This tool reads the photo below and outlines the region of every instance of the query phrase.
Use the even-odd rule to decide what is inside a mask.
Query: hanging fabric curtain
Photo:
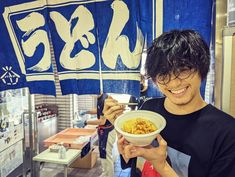
[[[68,1],[54,4],[53,0],[47,2],[50,6],[48,8],[50,16],[50,27],[59,77],[63,94],[75,93],[78,94],[84,94],[93,93],[98,94],[102,92],[111,93],[124,93],[133,95],[139,97],[140,88],[139,87],[141,58],[145,40],[148,44],[152,39],[153,28],[152,15],[153,1],[140,3],[140,0],[121,0],[79,1]]]
[[[1,59],[0,63],[2,80],[0,90],[24,87],[29,87],[30,93],[37,93],[55,95],[54,76],[51,61],[50,40],[52,41],[61,88],[63,94],[97,94],[101,92],[124,93],[130,94],[139,97],[139,92],[140,68],[141,56],[144,44],[152,41],[155,28],[155,22],[153,22],[155,11],[155,0],[150,1],[132,0],[89,0],[83,1],[65,0],[48,0],[28,1],[15,1],[15,3],[1,3],[1,10],[4,12],[0,22],[4,32],[4,44],[0,42],[2,46],[9,44],[5,47],[0,47],[0,55]],[[14,76],[15,82],[10,81]]]
[[[37,93],[55,95],[54,73],[52,69],[49,39],[49,30],[47,21],[45,17],[47,17],[47,10],[45,7],[45,1],[37,1],[31,2],[18,0],[9,3],[8,1],[1,1],[0,5],[1,7],[0,26],[1,35],[0,50],[0,70],[1,80],[0,89],[2,90],[19,88],[24,87],[29,87],[30,93]],[[36,6],[41,9],[40,12],[32,10]]]
[[[152,0],[145,1],[141,0],[89,0],[83,1],[77,0],[39,0],[35,1],[23,0],[15,0],[10,2],[6,0],[2,0],[0,4],[2,17],[0,14],[1,31],[0,52],[0,90],[29,87],[30,93],[37,93],[55,95],[54,75],[51,62],[50,40],[52,41],[54,50],[57,68],[63,95],[72,93],[81,94],[97,94],[101,92],[126,93],[139,97],[139,81],[140,77],[139,73],[141,58],[141,54],[146,41],[148,43],[155,37],[155,9],[160,1]],[[194,29],[201,33],[209,44],[210,40],[212,0],[207,1],[201,0],[195,0],[191,1],[183,0],[163,0],[163,31],[168,31],[172,29]],[[204,96],[205,84],[202,84],[202,91]]]

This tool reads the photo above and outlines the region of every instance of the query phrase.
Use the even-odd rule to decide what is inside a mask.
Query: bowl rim
[[[158,134],[164,129],[166,125],[166,121],[164,117],[160,114],[156,112],[147,110],[134,110],[132,111],[128,112],[121,115],[117,117],[117,118],[114,122],[114,126],[115,128],[118,132],[119,133],[126,136],[131,137],[137,137],[142,138],[152,136]],[[144,134],[133,134],[125,132],[122,130],[117,125],[118,119],[120,119],[124,114],[128,114],[128,113],[132,114],[130,112],[144,112],[154,114],[158,116],[162,121],[163,125],[161,128],[159,128],[156,130],[150,133]]]

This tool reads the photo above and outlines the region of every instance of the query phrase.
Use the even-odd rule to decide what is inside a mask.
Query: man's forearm
[[[87,120],[86,123],[88,125],[100,125],[100,120],[96,119],[98,120]]]
[[[162,168],[161,168],[155,164],[153,162],[153,166],[156,171],[162,176],[160,177],[179,177],[169,164],[166,162],[165,166]]]
[[[96,108],[88,111],[87,110],[87,114],[97,114],[97,109]]]
[[[100,119],[95,119],[97,120],[87,120],[86,123],[88,125],[104,125],[104,120]]]

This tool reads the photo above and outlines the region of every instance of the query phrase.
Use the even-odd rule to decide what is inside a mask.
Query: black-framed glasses
[[[179,69],[179,71],[174,72],[176,73],[164,74],[160,74],[156,76],[156,81],[160,84],[165,85],[169,83],[171,81],[177,79],[183,80],[187,79],[191,76],[194,75],[194,74],[196,70],[194,69],[186,68],[182,68],[184,69]]]

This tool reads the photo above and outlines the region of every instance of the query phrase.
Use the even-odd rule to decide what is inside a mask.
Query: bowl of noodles
[[[121,134],[128,142],[136,146],[146,146],[152,143],[152,142],[156,137],[157,133],[158,134],[165,128],[166,124],[164,117],[157,113],[151,111],[141,110],[135,110],[137,111],[133,111],[127,112],[121,115],[115,120],[114,125],[115,128],[117,132]]]

